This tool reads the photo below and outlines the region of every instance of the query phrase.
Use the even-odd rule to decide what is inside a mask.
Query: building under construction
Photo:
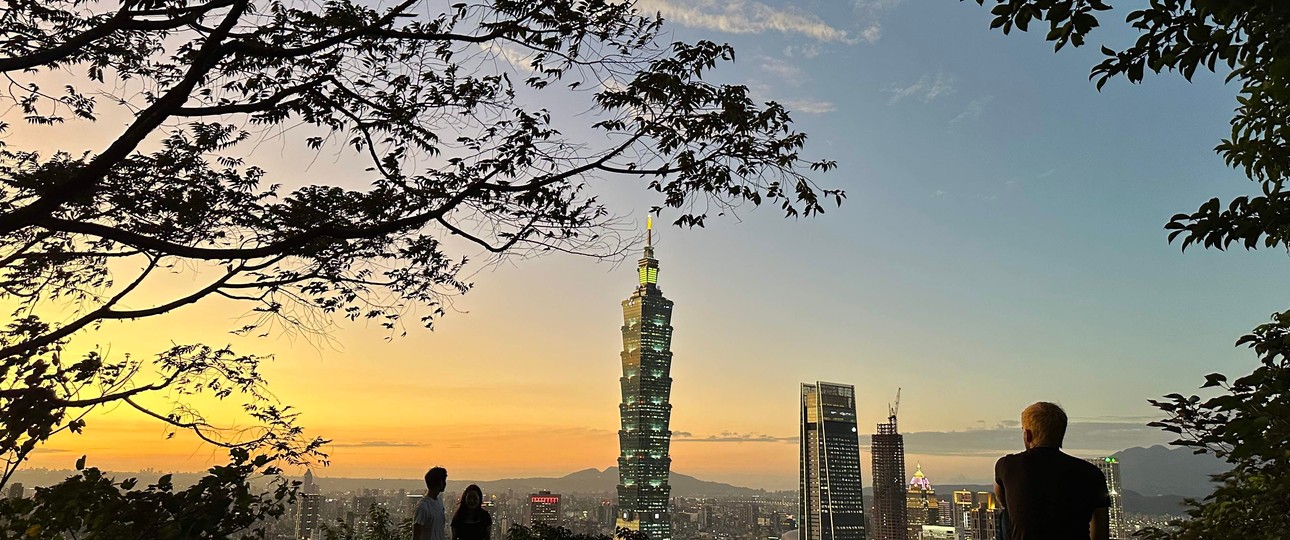
[[[880,540],[908,540],[908,527],[903,436],[899,434],[897,427],[897,414],[899,406],[899,391],[894,405],[889,407],[888,423],[877,424],[877,433],[873,435],[872,441],[874,509],[871,528],[874,533],[871,537]]]

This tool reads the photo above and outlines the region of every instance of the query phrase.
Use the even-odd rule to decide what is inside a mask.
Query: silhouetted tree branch
[[[790,217],[815,215],[844,192],[818,187],[807,174],[835,166],[801,157],[805,142],[782,105],[753,102],[744,87],[705,82],[707,71],[734,59],[732,47],[710,43],[660,43],[661,19],[617,0],[484,0],[447,6],[412,0],[381,7],[357,0],[320,3],[291,0],[129,0],[118,3],[12,1],[0,8],[0,73],[12,83],[0,99],[10,101],[23,126],[0,122],[0,130],[18,134],[0,141],[0,298],[14,306],[13,321],[0,332],[0,405],[5,411],[0,447],[10,471],[52,433],[83,428],[84,408],[121,401],[149,417],[218,444],[296,461],[320,459],[318,439],[305,438],[289,408],[276,406],[256,368],[264,358],[198,344],[178,344],[153,356],[107,359],[86,343],[93,329],[116,322],[164,316],[213,296],[241,304],[254,319],[230,330],[242,336],[277,330],[319,332],[329,317],[374,321],[391,332],[404,331],[408,315],[429,328],[451,298],[472,288],[463,276],[469,257],[481,249],[487,261],[554,251],[613,258],[623,253],[617,226],[628,209],[608,209],[592,190],[593,181],[636,182],[656,214],[674,208],[676,226],[703,226],[705,206],[774,203]],[[366,168],[333,181],[265,160],[256,150],[258,133],[309,152],[337,151]],[[238,398],[257,429],[225,432],[190,405],[193,394]],[[43,153],[26,146],[32,129],[72,133],[93,151]],[[198,288],[135,306],[151,284],[173,272],[200,275]],[[90,141],[77,127],[104,118],[125,127],[106,140]],[[586,115],[560,115],[561,101],[581,101]],[[51,318],[46,305],[70,311]]]

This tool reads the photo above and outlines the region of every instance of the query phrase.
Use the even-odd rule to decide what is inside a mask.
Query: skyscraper
[[[903,436],[897,432],[897,409],[892,407],[889,411],[888,423],[877,424],[877,433],[873,435],[871,452],[874,489],[873,495],[876,516],[872,516],[874,537],[878,540],[906,540],[909,534],[907,514]]]
[[[801,540],[866,540],[866,535],[860,464],[859,440],[853,386],[821,382],[801,385],[801,416],[799,513],[801,517],[799,528]]]
[[[991,492],[974,492],[963,490],[953,492],[953,506],[954,526],[959,540],[994,540],[1000,532],[1000,521],[1002,509]]]
[[[940,525],[940,506],[932,485],[921,470],[920,464],[910,481],[906,497],[908,528],[908,540],[919,540],[924,525]]]
[[[1088,458],[1087,461],[1098,467],[1105,476],[1111,499],[1111,504],[1109,511],[1110,538],[1114,540],[1128,539],[1128,534],[1125,530],[1124,515],[1122,501],[1122,489],[1120,471],[1118,459],[1113,457],[1099,457],[1097,458]]]
[[[970,519],[970,514],[975,505],[975,499],[972,492],[967,490],[956,490],[953,493],[951,512],[952,510],[953,525],[960,540],[978,540],[973,537]]]
[[[529,524],[534,525],[538,523],[543,523],[554,527],[561,525],[561,514],[560,510],[561,494],[553,494],[549,491],[545,490],[540,491],[529,495]]]
[[[624,313],[621,390],[622,395],[620,441],[617,526],[645,532],[651,540],[671,540],[671,523],[669,508],[670,430],[671,344],[672,328],[670,323],[673,303],[664,297],[657,283],[659,265],[653,254],[652,220],[647,222],[647,241],[643,256],[638,263],[638,285],[634,293],[622,303]]]
[[[972,533],[971,540],[994,540],[1002,537],[1003,530],[1002,523],[1002,507],[991,492],[977,492],[976,507],[969,512],[969,523]]]
[[[321,523],[321,508],[323,500],[319,487],[315,482],[311,471],[307,470],[301,486],[296,510],[295,539],[311,539]]]

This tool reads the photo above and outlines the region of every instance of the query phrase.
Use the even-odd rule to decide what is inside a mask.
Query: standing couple
[[[413,540],[445,540],[445,510],[439,496],[446,488],[447,470],[441,467],[434,467],[425,474],[427,493],[418,503],[413,524]],[[451,540],[489,540],[492,522],[490,514],[482,508],[483,496],[482,491],[477,485],[471,484],[465,488],[451,521]]]

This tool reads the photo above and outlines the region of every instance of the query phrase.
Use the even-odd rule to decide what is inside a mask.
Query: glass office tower
[[[804,540],[866,540],[866,535],[860,464],[860,453],[853,386],[821,382],[801,385],[802,415],[800,445],[801,467],[799,501],[801,520],[799,526],[799,539]]]

